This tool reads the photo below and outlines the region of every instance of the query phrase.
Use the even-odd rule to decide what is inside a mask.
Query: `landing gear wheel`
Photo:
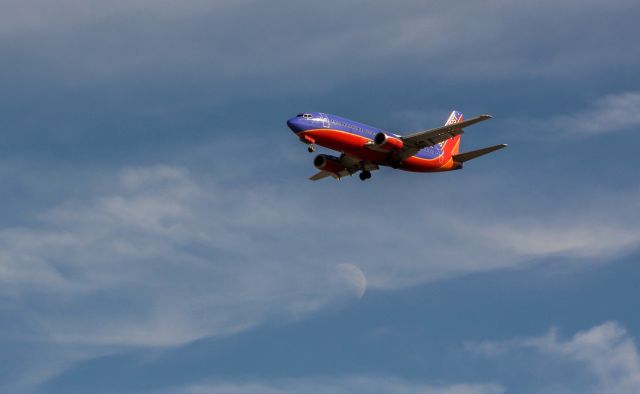
[[[363,171],[359,174],[359,178],[363,181],[367,180],[367,179],[371,178],[371,172],[369,171]]]
[[[314,145],[309,145],[308,148],[308,152],[311,153],[315,152],[316,148]]]

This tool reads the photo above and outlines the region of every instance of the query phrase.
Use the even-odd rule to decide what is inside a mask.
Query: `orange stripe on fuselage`
[[[372,139],[355,134],[340,130],[326,128],[321,129],[314,129],[308,130],[298,133],[298,136],[302,138],[308,137],[314,139],[315,143],[326,148],[341,152],[364,161],[368,161],[380,165],[384,165],[388,157],[387,153],[374,151],[364,146],[367,142],[371,142]],[[415,156],[405,159],[399,168],[406,171],[417,172],[436,172],[453,170],[456,166],[452,159],[450,153],[454,148],[433,159],[420,158]],[[459,144],[460,138],[456,142],[455,147]]]

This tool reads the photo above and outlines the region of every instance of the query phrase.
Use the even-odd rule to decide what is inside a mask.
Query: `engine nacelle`
[[[345,169],[345,168],[341,163],[339,158],[334,156],[323,154],[318,154],[314,159],[313,163],[316,168],[320,170],[325,171],[331,172],[336,174]]]
[[[393,136],[390,136],[382,132],[378,132],[374,138],[374,142],[379,150],[386,151],[400,151],[403,147],[403,141]]]

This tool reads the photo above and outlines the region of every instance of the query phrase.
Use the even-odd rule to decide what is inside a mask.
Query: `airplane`
[[[453,110],[444,126],[403,136],[337,116],[318,112],[301,113],[287,121],[287,125],[303,143],[307,144],[309,153],[315,152],[317,145],[340,152],[340,157],[319,153],[314,159],[313,164],[320,171],[308,179],[315,181],[328,177],[338,179],[359,172],[359,177],[363,182],[371,177],[371,171],[377,170],[382,166],[388,166],[397,169],[414,172],[437,172],[457,170],[462,168],[465,162],[506,147],[505,143],[459,154],[460,141],[463,128],[493,118],[489,115],[482,115],[463,121],[463,113]]]

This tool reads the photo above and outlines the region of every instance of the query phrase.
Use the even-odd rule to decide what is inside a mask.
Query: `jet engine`
[[[403,141],[400,139],[393,136],[390,136],[382,132],[378,132],[374,138],[374,142],[379,150],[386,151],[400,151],[403,147]]]
[[[339,158],[334,156],[323,154],[318,154],[314,159],[313,163],[316,168],[320,170],[325,171],[331,172],[336,174],[345,169],[344,165],[341,163]]]

